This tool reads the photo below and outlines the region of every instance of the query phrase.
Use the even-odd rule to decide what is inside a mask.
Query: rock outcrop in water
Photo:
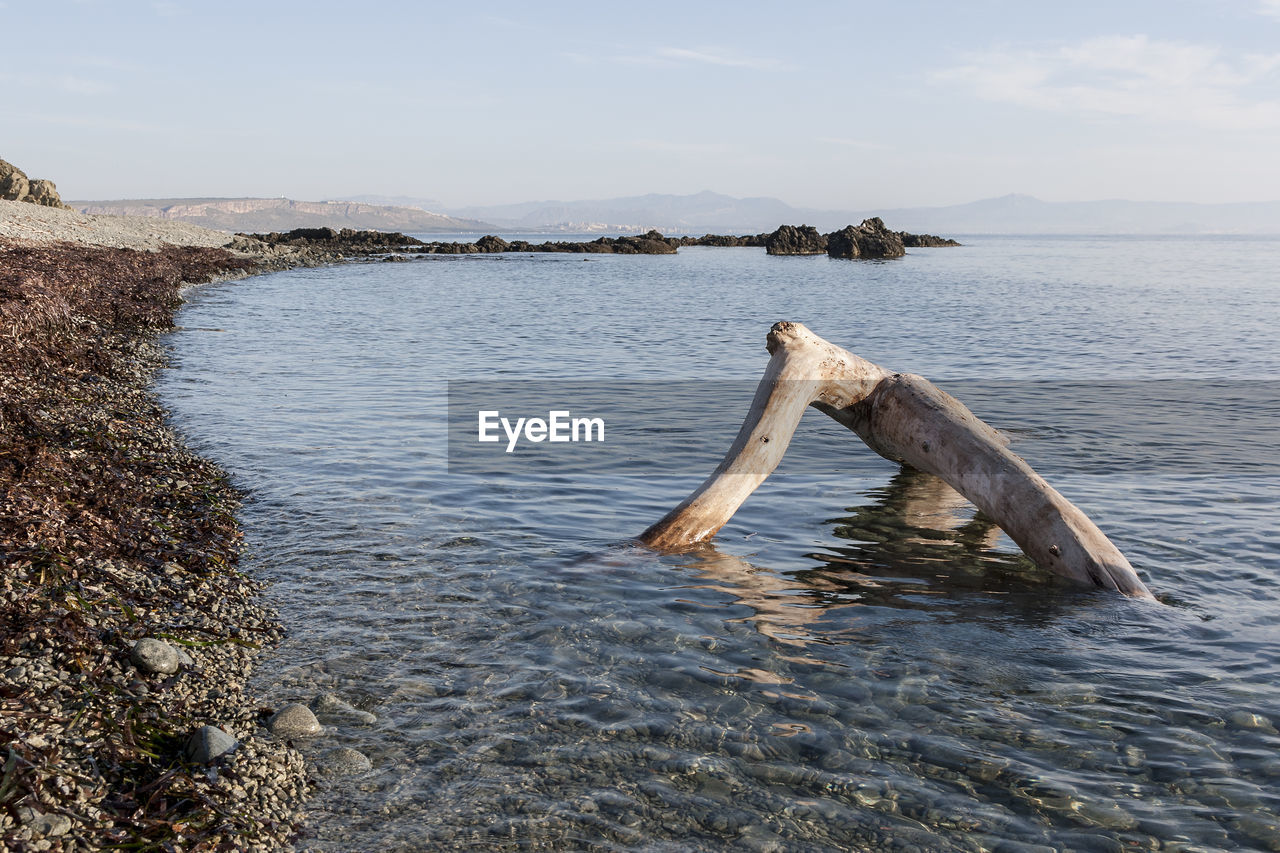
[[[827,252],[827,237],[819,233],[816,228],[806,225],[797,226],[782,225],[767,237],[765,243],[766,253],[772,255],[813,255]]]
[[[898,232],[889,231],[878,216],[864,221],[858,226],[851,225],[829,235],[827,242],[827,252],[830,257],[852,259],[856,258],[871,259],[894,258],[905,255],[904,241]]]
[[[0,158],[0,199],[26,202],[39,205],[65,209],[71,209],[62,202],[53,181],[42,179],[31,179],[18,167]]]
[[[720,237],[712,234],[681,245],[764,245],[769,255],[809,255],[826,254],[834,258],[857,259],[877,259],[903,257],[906,247],[939,247],[960,246],[956,241],[931,235],[917,235],[889,230],[880,217],[873,217],[856,226],[852,225],[826,235],[819,234],[815,228],[806,225],[796,226],[783,225],[770,234],[738,237]]]
[[[520,240],[509,242],[494,235],[487,235],[472,243],[446,241],[426,242],[402,233],[344,229],[311,228],[262,234],[238,235],[238,241],[232,248],[242,251],[259,253],[286,252],[311,256],[319,263],[349,257],[392,253],[461,255],[468,254],[493,254],[507,252],[605,254],[675,254],[681,244],[680,238],[667,238],[655,230],[636,236],[604,237],[584,242],[550,241],[536,244]]]
[[[958,241],[929,234],[912,234],[905,232],[897,232],[906,248],[925,248],[956,247],[961,245]]]
[[[494,235],[487,235],[479,239],[475,244],[481,252],[490,253],[498,253],[507,251],[510,244],[505,240]]]
[[[739,247],[765,247],[768,239],[771,235],[767,233],[737,236],[729,235],[706,234],[699,237],[686,236],[680,238],[680,246]]]
[[[652,230],[645,234],[637,236],[603,237],[587,242],[548,242],[534,244],[523,241],[513,241],[506,250],[511,252],[594,253],[629,254],[675,254],[680,243],[678,238],[666,238],[660,232]]]
[[[872,259],[901,257],[905,246],[953,246],[959,243],[930,235],[915,235],[887,230],[880,218],[873,218],[825,236],[812,227],[783,225],[769,234],[667,237],[654,229],[642,235],[602,237],[589,241],[549,241],[537,243],[521,240],[508,241],[495,235],[486,235],[473,242],[438,241],[427,242],[399,232],[322,228],[305,228],[261,234],[240,234],[230,248],[252,255],[267,267],[312,265],[361,256],[390,255],[389,260],[401,260],[410,255],[451,255],[525,253],[674,255],[681,246],[762,247],[771,255],[807,255],[828,254],[832,257]]]

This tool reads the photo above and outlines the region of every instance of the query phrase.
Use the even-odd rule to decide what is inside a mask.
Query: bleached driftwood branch
[[[771,357],[741,430],[722,463],[688,498],[640,536],[642,542],[657,549],[671,550],[712,538],[779,463],[806,408],[811,405],[857,433],[870,448],[885,457],[940,477],[1001,527],[1036,565],[1064,577],[1139,597],[1153,597],[1127,560],[1092,521],[1007,448],[1007,440],[956,400],[919,375],[892,373],[822,339],[799,323],[775,323],[766,340]]]

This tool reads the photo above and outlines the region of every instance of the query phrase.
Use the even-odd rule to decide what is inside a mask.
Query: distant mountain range
[[[67,202],[71,207],[85,213],[94,214],[145,216],[189,222],[213,229],[241,232],[265,232],[287,230],[302,227],[323,227],[365,229],[419,233],[473,233],[499,230],[495,225],[485,222],[462,219],[409,206],[392,206],[346,201],[307,202],[280,198],[206,198],[202,199],[162,199]]]
[[[364,228],[415,233],[635,233],[656,229],[666,234],[752,234],[771,231],[783,224],[811,224],[825,233],[879,215],[892,229],[942,235],[1025,234],[1280,234],[1280,202],[1217,204],[1142,202],[1111,200],[1084,202],[1045,202],[1027,195],[1011,195],[945,207],[831,210],[795,207],[769,197],[738,198],[709,191],[688,195],[649,195],[585,201],[545,201],[447,208],[432,199],[394,196],[362,196],[334,201],[309,202],[286,199],[169,199],[68,202],[73,207],[87,213],[158,216],[230,231],[268,231],[307,227]]]
[[[892,228],[918,233],[951,234],[1255,234],[1280,233],[1280,202],[1221,204],[1135,202],[1118,200],[1058,203],[1042,201],[1027,195],[1011,195],[952,206],[887,209],[828,210],[794,207],[774,198],[739,198],[708,192],[691,195],[651,195],[590,201],[565,202],[557,201],[447,209],[451,214],[484,219],[514,230],[645,230],[653,227],[665,233],[755,233],[774,230],[779,224],[810,224],[822,231],[835,230],[878,215]]]
[[[1108,200],[1081,202],[1045,202],[1030,196],[1014,194],[965,204],[944,207],[892,209],[877,213],[894,227],[915,232],[959,234],[1182,234],[1280,234],[1280,201],[1268,202],[1210,204]]]
[[[705,233],[711,231],[750,233],[775,230],[780,224],[800,224],[797,219],[803,212],[777,199],[761,197],[739,198],[705,191],[690,195],[649,194],[640,196],[587,201],[538,201],[502,205],[453,208],[449,211],[455,215],[486,219],[514,230],[555,230],[569,232],[611,231],[620,230],[645,231],[651,228],[667,233]]]

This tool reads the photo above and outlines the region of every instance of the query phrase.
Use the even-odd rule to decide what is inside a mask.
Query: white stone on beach
[[[290,703],[279,709],[270,719],[267,725],[270,732],[277,737],[284,738],[316,736],[322,732],[322,728],[314,713],[306,706],[300,703]]]
[[[18,809],[20,821],[31,830],[32,834],[37,836],[54,837],[64,835],[72,829],[72,821],[65,815],[56,813],[52,814],[41,813],[30,807],[22,807]]]
[[[131,660],[137,667],[145,672],[155,674],[172,674],[177,672],[182,662],[182,658],[176,649],[162,641],[151,638],[144,638],[137,641],[132,649]]]

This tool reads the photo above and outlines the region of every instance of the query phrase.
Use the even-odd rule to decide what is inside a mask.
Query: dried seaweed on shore
[[[148,389],[160,353],[152,341],[156,332],[171,326],[182,283],[246,273],[253,265],[223,250],[169,247],[157,252],[69,246],[0,245],[0,813],[0,849],[20,849],[42,833],[41,849],[131,848],[184,850],[269,848],[286,836],[281,788],[256,778],[297,758],[250,749],[211,773],[181,760],[182,734],[205,721],[249,728],[255,712],[239,694],[251,650],[280,636],[274,617],[253,601],[258,587],[236,572],[240,535],[233,516],[238,498],[219,469],[182,448]],[[132,642],[142,636],[165,637],[191,651],[193,666],[179,676],[144,676],[127,661]],[[32,830],[33,816],[46,816],[42,832]]]

